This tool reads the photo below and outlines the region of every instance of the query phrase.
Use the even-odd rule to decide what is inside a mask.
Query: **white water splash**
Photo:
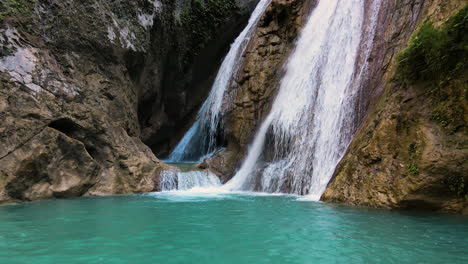
[[[222,124],[220,122],[225,92],[227,88],[238,71],[242,61],[242,57],[258,22],[264,12],[272,0],[260,0],[250,18],[248,24],[235,40],[224,60],[219,70],[209,95],[199,111],[195,122],[166,160],[169,162],[192,161],[200,161],[208,154],[216,150],[216,136]]]
[[[295,50],[288,62],[285,75],[282,79],[279,92],[273,104],[272,109],[257,133],[247,156],[239,171],[223,188],[230,190],[252,190],[274,192],[289,192],[304,195],[308,194],[310,199],[318,200],[324,191],[339,161],[342,157],[352,138],[355,128],[351,123],[355,118],[355,105],[360,86],[356,84],[356,66],[363,28],[364,14],[364,0],[321,0],[311,15],[299,39]],[[376,18],[380,1],[375,1],[378,5],[371,13]],[[365,53],[370,51],[369,45],[362,45]],[[377,19],[372,18],[374,24]],[[269,144],[264,144],[267,139]]]
[[[169,171],[165,171],[161,173],[161,191],[185,190],[189,190],[199,188],[210,188],[217,187],[221,186],[220,180],[217,176],[210,172],[202,171],[178,172]]]

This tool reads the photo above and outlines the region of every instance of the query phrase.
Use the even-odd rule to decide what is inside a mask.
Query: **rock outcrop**
[[[440,85],[444,99],[430,91],[438,86],[430,83],[424,83],[407,85],[394,79],[397,74],[397,53],[405,47],[410,35],[418,25],[427,20],[439,25],[465,5],[464,1],[419,1],[409,0],[402,3],[388,1],[386,9],[393,12],[382,14],[382,19],[380,32],[382,43],[377,47],[382,52],[384,60],[376,60],[373,67],[375,71],[371,80],[380,80],[380,85],[372,88],[383,87],[373,92],[379,99],[374,101],[371,111],[358,131],[346,154],[335,171],[334,176],[321,200],[376,207],[393,208],[426,209],[468,213],[468,204],[463,189],[467,181],[468,164],[466,160],[468,153],[466,149],[467,138],[466,91],[468,87],[467,71],[462,71],[447,82]],[[379,97],[380,90],[384,93]]]
[[[159,172],[166,168],[155,156],[145,142],[155,149],[159,141],[168,140],[162,134],[172,133],[174,127],[183,126],[209,90],[209,79],[232,39],[242,28],[255,1],[247,0],[192,1],[188,0],[89,1],[61,0],[10,1],[5,0],[0,5],[0,202],[5,202],[88,195],[101,195],[151,191],[159,189]],[[191,23],[208,12],[210,21],[201,20],[207,28],[193,28]],[[209,58],[203,59],[209,53]]]
[[[271,4],[259,22],[257,29],[246,51],[244,63],[234,85],[229,92],[229,96],[232,100],[226,119],[227,126],[226,130],[229,140],[229,144],[233,144],[242,152],[251,139],[252,133],[268,112],[277,90],[283,73],[283,66],[289,55],[296,39],[315,1],[311,0],[298,0],[294,1],[284,0],[273,0]]]

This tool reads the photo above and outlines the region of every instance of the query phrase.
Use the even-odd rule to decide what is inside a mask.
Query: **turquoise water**
[[[133,263],[339,263],[468,263],[468,217],[390,211],[340,206],[314,202],[299,201],[294,196],[258,196],[239,194],[179,195],[167,193],[159,194],[43,201],[0,207],[0,263],[68,263]]]

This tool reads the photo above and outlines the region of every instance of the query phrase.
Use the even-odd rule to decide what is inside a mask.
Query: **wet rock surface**
[[[285,0],[274,0],[263,16],[251,41],[246,51],[244,63],[234,85],[229,92],[229,96],[232,100],[230,107],[227,111],[227,134],[229,138],[229,143],[235,145],[242,153],[251,139],[252,133],[268,112],[283,74],[283,67],[293,47],[298,34],[314,4],[314,0],[289,1]]]

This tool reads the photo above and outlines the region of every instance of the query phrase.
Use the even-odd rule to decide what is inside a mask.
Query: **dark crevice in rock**
[[[75,133],[81,129],[81,127],[77,124],[71,120],[67,118],[63,118],[50,122],[48,126],[61,132],[68,136],[72,137],[73,139],[73,136],[69,136],[74,133]]]
[[[53,192],[53,196],[56,198],[69,198],[79,196],[81,196],[87,193],[88,191],[89,190],[97,184],[84,184],[70,189],[65,191],[61,191]]]
[[[99,161],[103,159],[100,157],[100,153],[98,149],[102,149],[104,145],[99,142],[99,138],[95,135],[91,134],[78,124],[72,120],[68,118],[60,118],[49,123],[48,127],[52,128],[62,133],[71,138],[80,142],[84,145],[86,151],[93,159]]]
[[[398,205],[400,209],[412,210],[431,211],[436,211],[441,209],[441,207],[440,203],[431,202],[431,201],[420,199],[409,199],[407,200],[402,200]]]
[[[146,62],[145,58],[147,55],[143,52],[136,52],[132,50],[130,50],[124,54],[124,58],[126,67],[129,73],[129,75],[132,80],[132,81],[137,82],[144,68]]]

